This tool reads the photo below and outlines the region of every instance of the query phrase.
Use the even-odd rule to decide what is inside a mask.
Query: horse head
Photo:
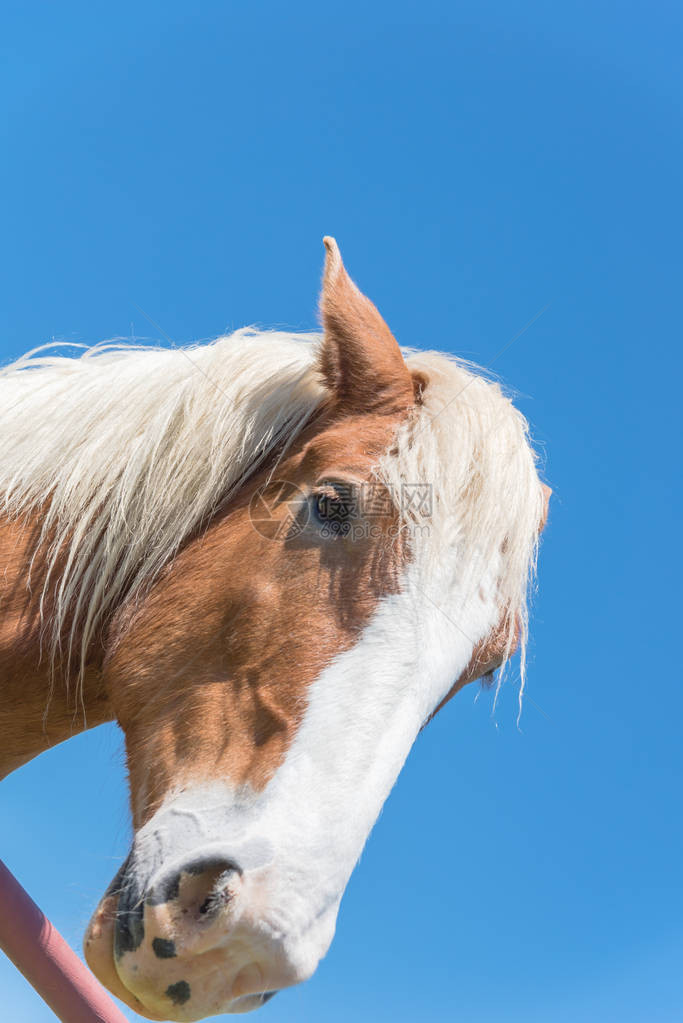
[[[125,737],[135,835],[130,853],[95,913],[85,938],[86,959],[101,981],[135,1010],[152,1019],[192,1020],[259,1007],[278,990],[309,978],[332,941],[341,896],[363,846],[417,734],[434,712],[466,682],[493,671],[526,635],[525,592],[547,501],[522,418],[497,386],[446,356],[403,353],[376,308],[349,279],[334,240],[328,239],[321,304],[324,335],[311,360],[321,393],[304,425],[276,445],[188,538],[147,591],[119,607],[108,633],[103,679]]]

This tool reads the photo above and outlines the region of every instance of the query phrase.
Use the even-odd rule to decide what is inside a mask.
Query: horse
[[[134,835],[129,854],[93,914],[84,939],[85,960],[103,985],[148,1019],[187,1021],[260,1007],[279,990],[309,978],[331,943],[343,891],[378,814],[420,729],[466,683],[491,677],[521,647],[522,669],[528,626],[527,603],[550,492],[540,477],[527,423],[495,380],[455,356],[401,348],[377,309],[349,278],[334,238],[325,238],[326,257],[320,301],[321,335],[244,329],[209,343],[178,349],[109,342],[74,357],[41,347],[0,371],[0,777],[82,729],[115,719],[124,733]]]

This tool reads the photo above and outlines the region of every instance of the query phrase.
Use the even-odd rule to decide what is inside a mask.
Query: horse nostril
[[[196,859],[181,868],[181,871],[195,875],[204,874],[211,871],[218,873],[236,873],[240,875],[242,872],[238,865],[232,860],[221,857],[204,856]]]
[[[227,906],[234,896],[242,871],[234,861],[221,857],[199,857],[183,865],[179,871],[157,883],[147,899],[148,905],[157,906],[164,904],[172,904],[174,910],[182,915],[199,920],[210,918],[218,913]]]
[[[225,905],[230,901],[231,896],[227,888],[221,890],[212,892],[204,901],[199,908],[199,913],[203,915],[214,915]]]

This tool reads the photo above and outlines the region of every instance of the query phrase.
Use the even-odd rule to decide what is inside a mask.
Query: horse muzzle
[[[153,1020],[193,1021],[221,1013],[245,1012],[260,1007],[280,989],[305,979],[316,969],[317,957],[312,964],[291,953],[290,942],[267,919],[267,880],[262,871],[245,871],[233,858],[214,855],[194,855],[170,870],[158,872],[148,885],[140,885],[132,853],[113,881],[90,922],[84,944],[87,963],[101,982],[135,1011]]]

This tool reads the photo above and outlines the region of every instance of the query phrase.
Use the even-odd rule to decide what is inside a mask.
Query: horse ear
[[[347,413],[360,412],[394,412],[408,407],[416,401],[413,381],[396,340],[373,303],[360,292],[347,273],[335,240],[325,236],[326,258],[320,304],[324,333],[320,356],[320,369],[337,407]]]

